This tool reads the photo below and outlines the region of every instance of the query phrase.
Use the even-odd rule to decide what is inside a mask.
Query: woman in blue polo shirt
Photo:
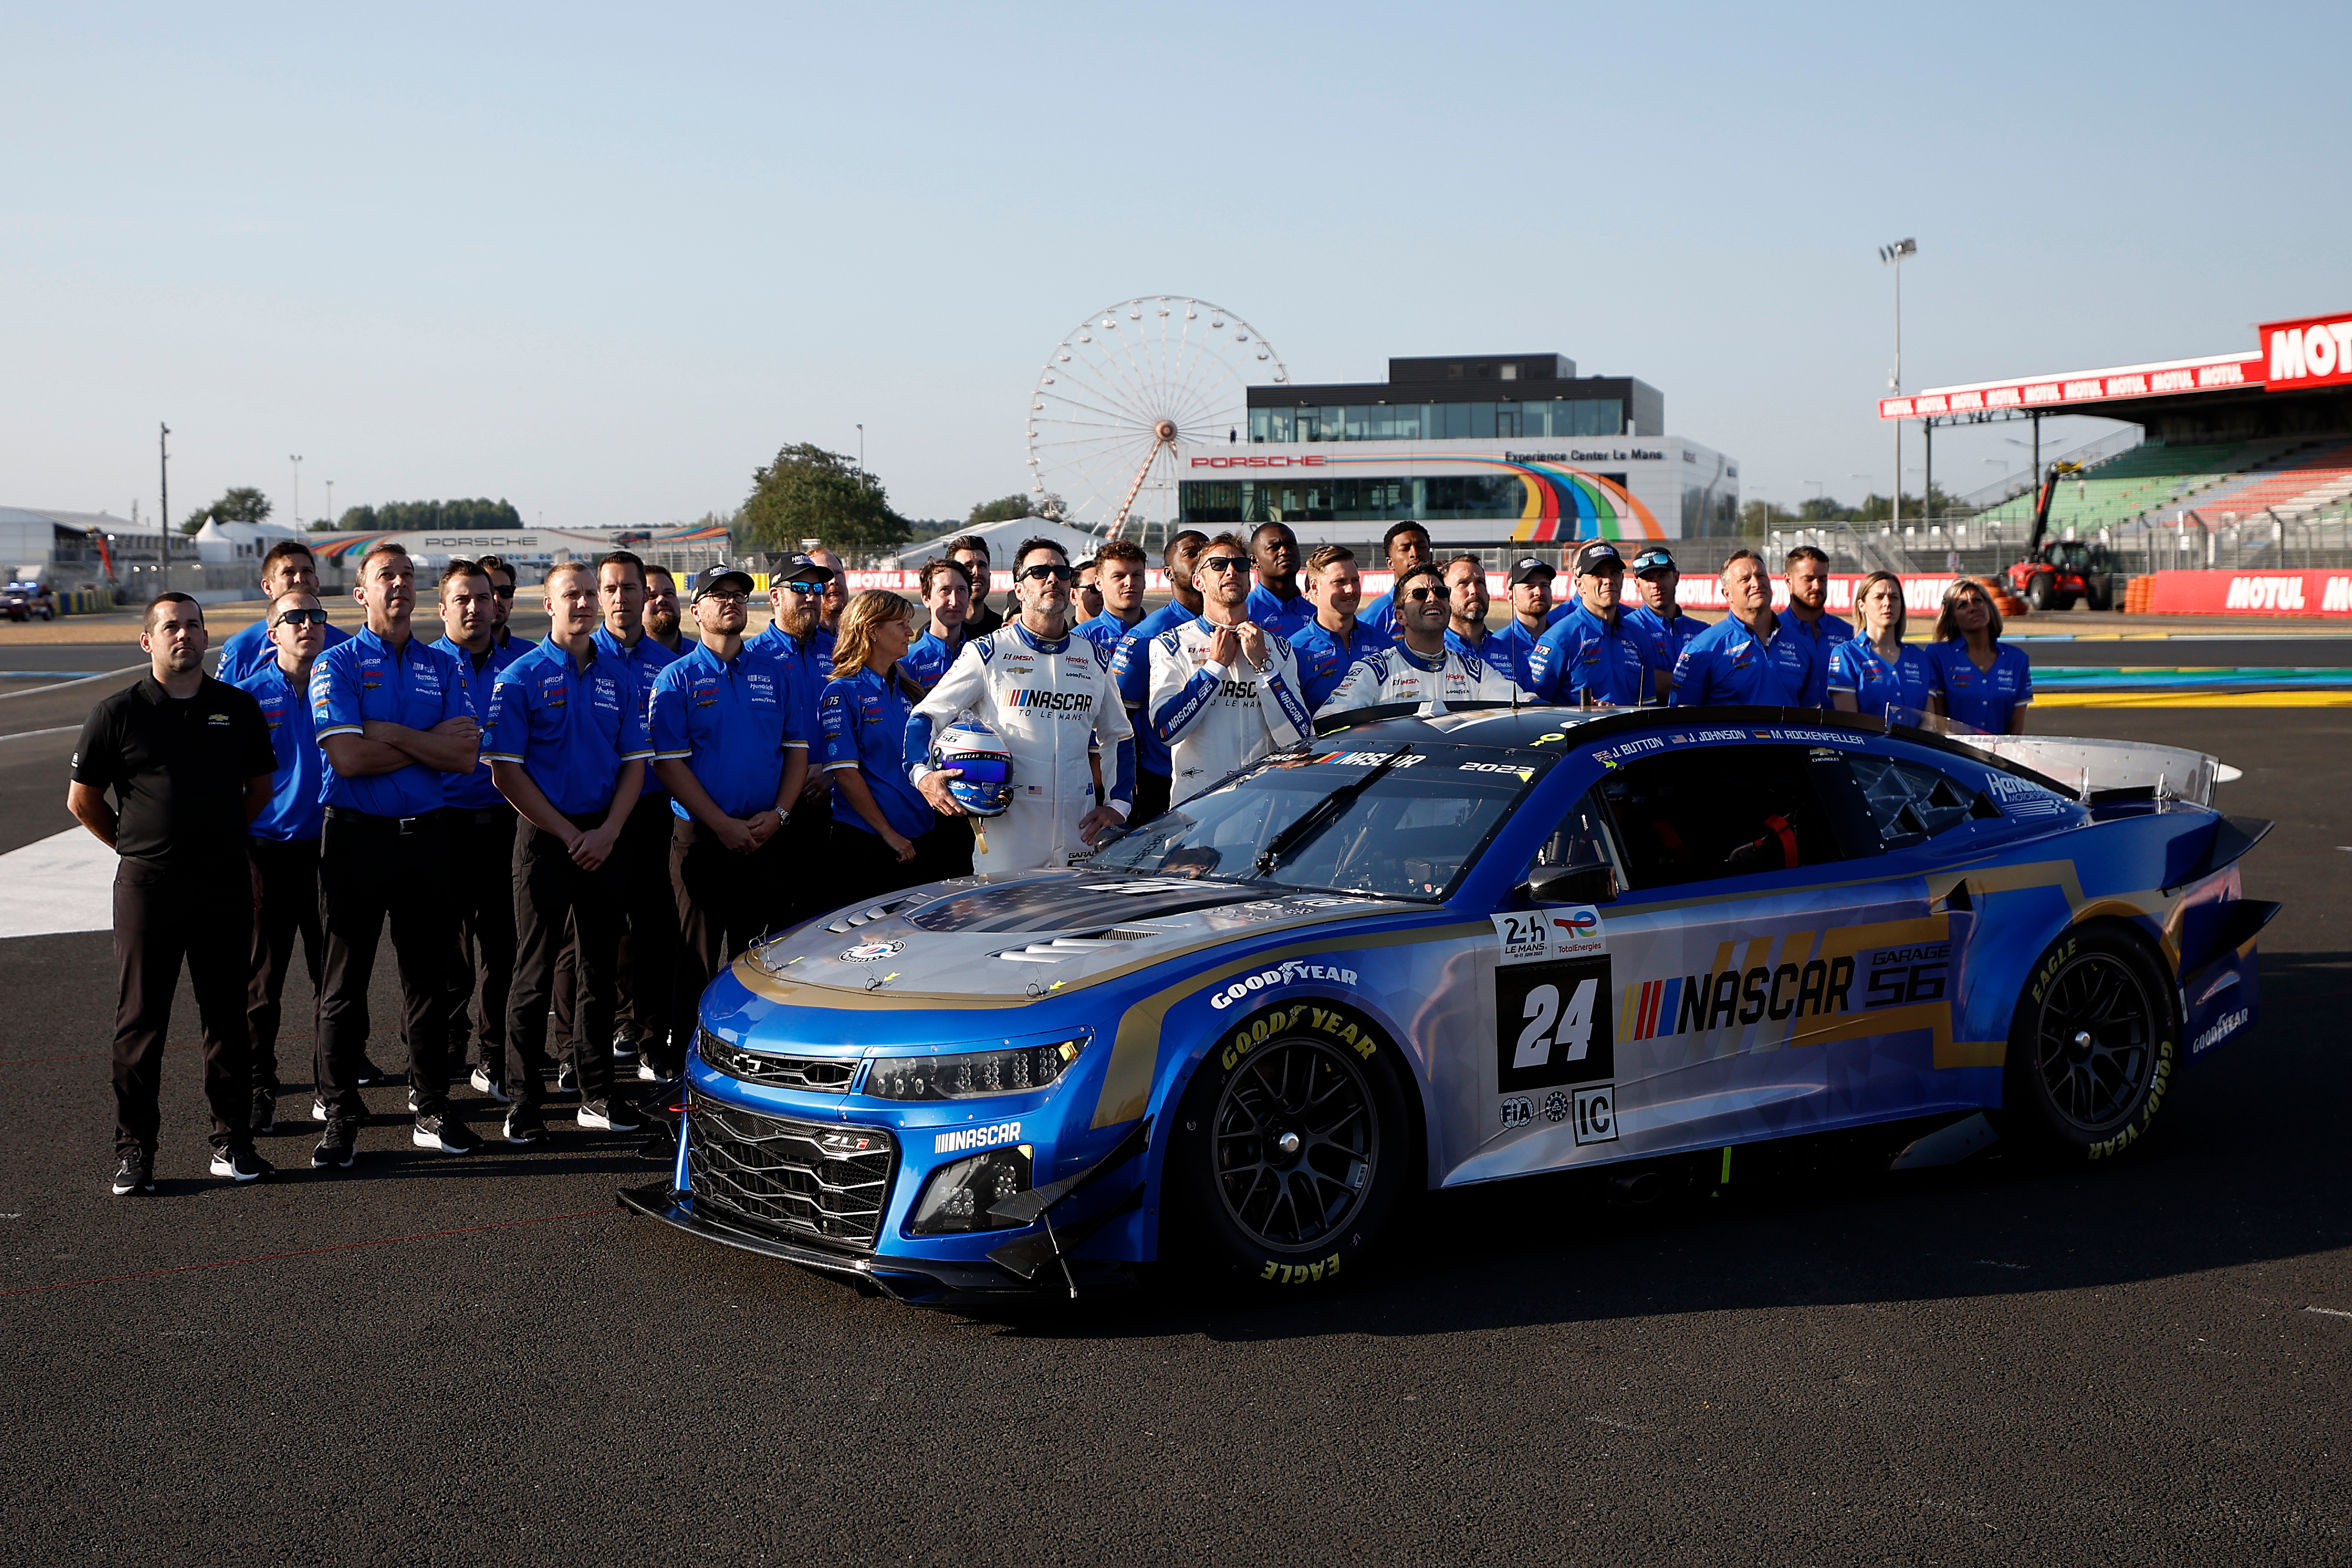
[[[823,689],[818,705],[824,765],[833,786],[832,841],[842,902],[868,899],[955,873],[941,861],[949,847],[937,826],[942,820],[908,779],[901,758],[912,707],[925,692],[899,666],[914,636],[914,611],[901,596],[887,591],[867,589],[854,595],[840,616],[831,679]]]
[[[1899,722],[1916,724],[1928,712],[1935,679],[1923,649],[1906,646],[1903,640],[1907,614],[1900,578],[1881,570],[1864,577],[1853,600],[1862,634],[1834,646],[1829,661],[1828,691],[1834,708],[1878,718],[1891,715]]]
[[[1961,579],[1946,591],[1935,632],[1935,642],[1927,648],[1938,712],[1981,733],[2022,734],[2025,708],[2033,699],[2029,659],[2021,649],[2000,643],[2003,621],[1988,591],[1978,580]]]

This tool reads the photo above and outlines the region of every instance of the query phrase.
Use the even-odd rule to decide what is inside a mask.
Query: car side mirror
[[[1615,871],[1610,865],[1577,865],[1537,868],[1518,891],[1534,902],[1600,904],[1613,902],[1618,893]]]

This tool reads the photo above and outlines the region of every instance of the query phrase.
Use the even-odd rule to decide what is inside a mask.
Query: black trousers
[[[642,796],[627,819],[613,853],[621,869],[623,931],[617,962],[613,1034],[658,1042],[669,1026],[671,982],[679,929],[672,888],[670,834],[677,820],[666,794]],[[561,1054],[571,1055],[563,1042],[580,1038],[576,1017],[576,959],[569,943],[560,963],[553,1003],[554,1026]]]
[[[1139,826],[1165,813],[1170,807],[1172,784],[1172,775],[1155,773],[1138,769],[1135,798],[1128,821],[1129,826]]]
[[[723,965],[782,922],[792,872],[781,831],[748,856],[728,850],[706,826],[680,820],[673,828],[671,861],[676,908],[681,931],[671,988],[673,1009],[667,1050],[655,1054],[656,1068],[665,1079],[680,1073],[697,1034],[700,997]]]
[[[969,818],[939,818],[940,826],[912,840],[916,858],[902,864],[879,835],[836,819],[833,826],[829,883],[835,889],[827,907],[878,899],[898,889],[971,872],[972,837]],[[962,870],[953,869],[960,853]]]
[[[516,952],[513,850],[518,813],[502,803],[485,809],[446,807],[441,814],[452,875],[447,883],[454,924],[450,965],[443,993],[440,1023],[452,1075],[463,1068],[470,1036],[478,1028],[480,1059],[493,1079],[501,1081],[505,1065],[506,1020]],[[478,986],[478,1026],[470,1016]]]
[[[504,1085],[518,1109],[535,1108],[543,1100],[550,999],[567,935],[576,935],[575,954],[579,975],[579,1012],[573,1060],[583,1104],[603,1104],[612,1095],[613,1062],[610,1044],[622,919],[623,868],[617,852],[593,872],[578,866],[559,838],[527,823],[519,826],[511,862],[517,953],[507,1017]],[[600,825],[601,815],[570,818],[584,830]]]
[[[212,1117],[211,1144],[217,1149],[248,1146],[251,1079],[244,978],[250,960],[254,919],[250,872],[242,855],[205,868],[170,868],[127,857],[120,860],[113,892],[114,942],[118,967],[118,1009],[112,1052],[112,1079],[117,1109],[117,1153],[152,1152],[158,1142],[160,1068],[183,959],[187,963],[202,1024],[205,1092]]]
[[[320,843],[320,879],[325,925],[325,954],[319,1012],[318,1086],[331,1121],[359,1121],[365,1112],[354,1079],[369,1038],[368,991],[379,942],[388,916],[399,971],[411,1085],[416,1093],[419,1115],[439,1115],[445,1108],[448,1073],[445,1038],[439,1022],[450,952],[451,911],[444,889],[447,874],[446,841],[437,812],[395,820],[330,806]]]
[[[324,949],[319,876],[319,841],[255,838],[250,841],[250,856],[262,879],[262,899],[255,923],[247,1004],[254,1089],[276,1090],[279,1084],[277,1045],[280,1028],[282,996],[298,936],[315,1004],[320,988]]]
[[[778,927],[793,926],[840,905],[849,896],[841,892],[828,871],[834,826],[831,796],[825,793],[812,799],[805,797],[794,805],[788,820],[770,843],[782,846],[779,854],[788,869]]]

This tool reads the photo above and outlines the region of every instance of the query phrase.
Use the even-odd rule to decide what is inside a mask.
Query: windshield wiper
[[[1329,793],[1269,841],[1254,863],[1254,875],[1261,879],[1270,875],[1286,854],[1304,845],[1337,819],[1359,797],[1412,751],[1412,742],[1406,742],[1369,769],[1361,778],[1351,781]]]

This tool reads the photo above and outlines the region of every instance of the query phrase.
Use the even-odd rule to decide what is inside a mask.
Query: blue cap
[[[1637,575],[1658,570],[1679,570],[1670,552],[1662,546],[1650,546],[1631,562],[1631,568]]]

